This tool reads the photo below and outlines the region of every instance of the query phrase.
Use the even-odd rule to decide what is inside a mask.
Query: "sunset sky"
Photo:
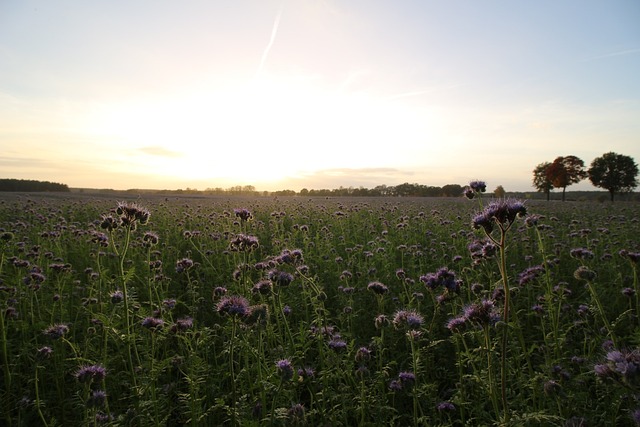
[[[406,182],[439,186],[485,179],[490,191],[500,184],[508,191],[530,191],[533,167],[561,155],[577,155],[587,164],[609,150],[640,160],[640,3],[636,0],[523,1],[239,0],[16,1],[2,0],[0,4],[0,178],[36,179],[64,183],[71,187],[179,189],[253,185],[260,190],[397,185]],[[568,189],[594,189],[587,181]]]

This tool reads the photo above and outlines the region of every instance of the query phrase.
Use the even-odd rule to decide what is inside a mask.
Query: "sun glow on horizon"
[[[333,168],[365,168],[373,164],[388,165],[391,160],[399,162],[407,155],[392,149],[397,139],[426,138],[428,131],[405,106],[401,102],[363,92],[350,92],[344,88],[328,90],[313,78],[301,76],[287,81],[266,76],[222,89],[211,89],[203,85],[201,89],[161,99],[132,99],[118,103],[102,105],[90,114],[86,131],[101,139],[110,141],[110,145],[124,151],[129,158],[141,160],[147,173],[183,181],[201,181],[232,177],[257,185],[281,181],[317,170]]]

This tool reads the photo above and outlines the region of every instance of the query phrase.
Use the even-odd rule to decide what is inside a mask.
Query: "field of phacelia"
[[[495,200],[485,197],[452,199],[163,198],[117,199],[85,195],[4,195],[0,199],[0,375],[0,424],[10,426],[310,425],[314,426],[421,425],[625,426],[640,423],[640,355],[638,262],[640,258],[640,205],[632,203],[596,203]]]

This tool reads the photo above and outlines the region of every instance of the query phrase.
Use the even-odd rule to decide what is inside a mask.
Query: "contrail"
[[[279,25],[280,19],[282,14],[284,3],[282,4],[275,19],[271,34],[270,39],[268,44],[263,52],[261,60],[258,68],[256,73],[256,77],[261,74],[267,59],[270,50],[275,40],[275,39]]]

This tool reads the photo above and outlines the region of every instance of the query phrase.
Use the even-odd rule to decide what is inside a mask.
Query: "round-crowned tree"
[[[631,157],[613,152],[609,152],[593,160],[588,171],[588,178],[594,186],[609,190],[611,200],[613,203],[615,193],[632,191],[638,184],[637,178],[638,172],[638,166]]]

